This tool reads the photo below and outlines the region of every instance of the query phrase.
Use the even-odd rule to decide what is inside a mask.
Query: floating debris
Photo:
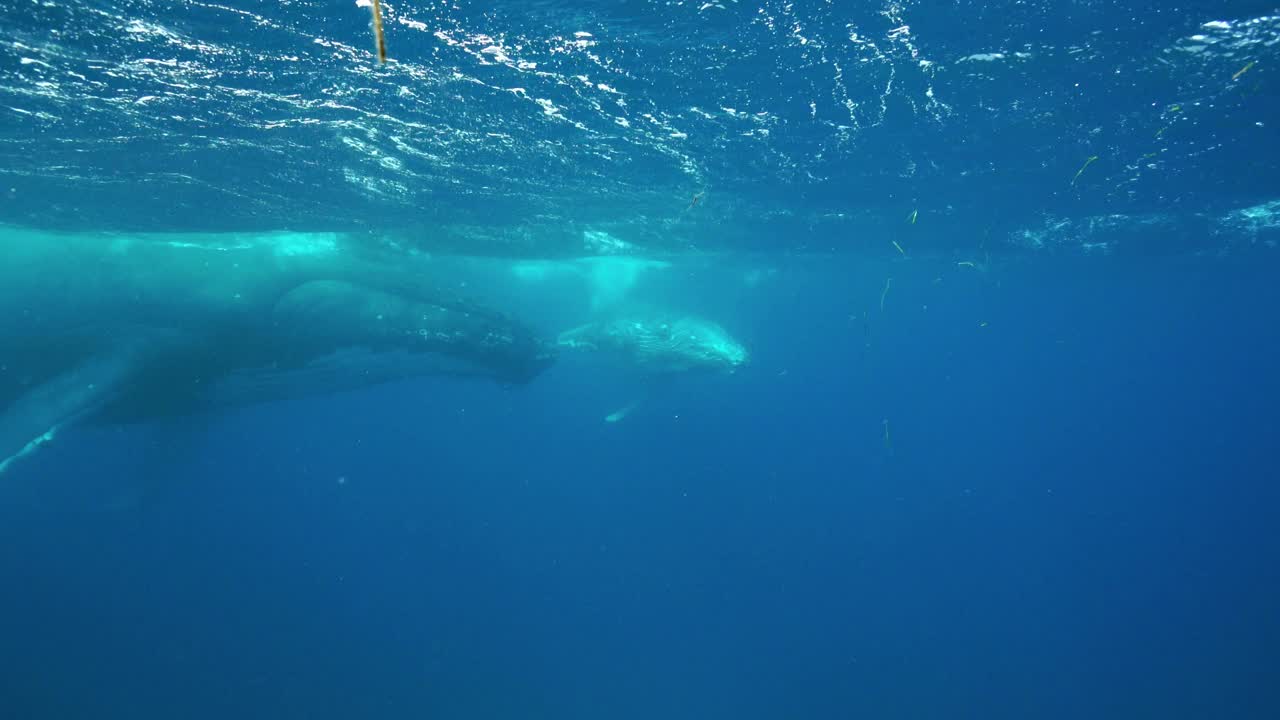
[[[1094,162],[1099,159],[1096,155],[1088,158],[1075,175],[1070,184],[1074,186],[1079,178],[1088,167]]]
[[[891,282],[892,278],[887,278],[885,286],[880,299],[880,309],[883,313],[885,306],[885,300],[890,289]]]
[[[912,211],[912,212],[908,217],[908,224],[915,224],[918,216],[918,209]]]
[[[387,57],[385,40],[382,21],[381,4],[381,0],[372,0],[371,7],[374,32],[379,60],[380,64],[385,64]]]
[[[906,255],[905,251],[901,246],[896,240],[892,240],[891,242],[901,255],[905,257]]]
[[[1256,61],[1251,61],[1232,75],[1232,81],[1236,81],[1256,64]]]
[[[697,207],[707,192],[705,190],[693,194],[689,202],[681,212],[681,217],[689,213]]]

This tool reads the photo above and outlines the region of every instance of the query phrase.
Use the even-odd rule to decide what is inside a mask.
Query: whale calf
[[[396,379],[437,374],[473,375],[513,384],[527,383],[555,361],[556,349],[515,320],[486,307],[453,297],[426,280],[431,262],[418,256],[376,250],[337,235],[283,233],[205,236],[115,236],[49,233],[0,228],[0,471],[54,438],[60,430],[81,423],[136,422],[287,397],[353,389]]]
[[[557,341],[559,347],[571,351],[593,353],[608,360],[638,383],[641,395],[632,399],[624,406],[604,416],[604,423],[615,424],[626,419],[656,393],[671,389],[677,378],[708,373],[733,373],[748,363],[749,355],[745,347],[718,324],[697,316],[634,308],[585,324],[560,334]]]
[[[602,353],[647,375],[659,375],[700,371],[733,372],[747,363],[749,358],[746,348],[719,325],[701,317],[649,311],[619,313],[607,319],[586,324],[560,334],[557,342],[561,348]]]

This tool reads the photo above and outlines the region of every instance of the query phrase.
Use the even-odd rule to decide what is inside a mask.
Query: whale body
[[[733,372],[748,362],[749,356],[746,348],[718,324],[697,316],[647,312],[617,314],[607,319],[586,324],[562,333],[557,340],[560,348],[603,353],[648,375],[658,375],[699,371]]]
[[[352,389],[397,379],[445,373],[484,377],[511,384],[527,383],[553,362],[557,350],[520,323],[486,307],[452,297],[429,280],[429,259],[372,249],[339,236],[308,234],[120,237],[45,233],[0,228],[0,471],[53,438],[59,430],[80,423],[141,421],[279,398]]]

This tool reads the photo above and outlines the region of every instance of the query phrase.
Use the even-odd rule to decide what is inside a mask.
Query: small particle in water
[[[347,482],[347,477],[345,476],[339,476],[336,481],[338,485],[345,485]]]

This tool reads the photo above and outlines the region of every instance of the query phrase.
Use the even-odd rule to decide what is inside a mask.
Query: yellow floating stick
[[[906,253],[897,241],[891,241],[893,245],[898,251],[901,255],[905,257]]]
[[[379,60],[380,63],[386,63],[386,47],[382,21],[382,17],[380,0],[372,0],[372,15],[374,32]]]
[[[1071,185],[1075,185],[1077,180],[1090,165],[1098,159],[1098,156],[1090,156],[1085,162],[1072,179]]]
[[[1235,73],[1232,77],[1233,81],[1237,80],[1246,72],[1254,66],[1256,61],[1251,61]]]

